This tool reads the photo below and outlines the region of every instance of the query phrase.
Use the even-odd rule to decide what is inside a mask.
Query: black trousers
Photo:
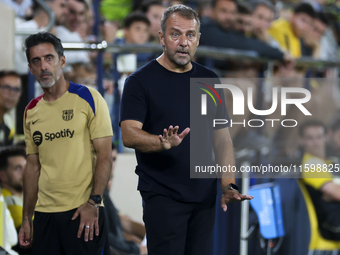
[[[35,215],[33,223],[33,247],[32,245],[33,255],[99,255],[107,253],[108,246],[106,246],[106,235],[107,237],[104,221],[104,212],[102,207],[99,208],[99,226],[100,232],[99,236],[94,235],[93,241],[84,242],[84,230],[80,239],[77,236],[80,220],[79,216],[74,220],[70,220],[77,209],[69,211],[56,213],[49,213],[35,212]]]
[[[141,192],[144,204],[143,219],[145,223],[146,230],[148,254],[153,255],[210,255],[212,251],[213,231],[214,227],[216,196],[210,196],[200,203],[194,203],[180,202],[172,199],[172,198],[151,192],[145,192]]]

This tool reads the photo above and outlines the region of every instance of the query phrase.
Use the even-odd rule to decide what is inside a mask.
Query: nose
[[[181,47],[186,47],[188,44],[188,40],[186,36],[187,35],[181,35],[179,38],[179,43]]]
[[[44,60],[42,60],[41,63],[41,70],[47,70],[47,62]]]

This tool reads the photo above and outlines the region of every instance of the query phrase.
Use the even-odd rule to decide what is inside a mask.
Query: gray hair
[[[187,6],[181,4],[177,5],[174,5],[168,8],[167,8],[162,17],[161,22],[161,30],[164,35],[166,28],[166,22],[169,17],[174,13],[178,13],[181,16],[188,19],[194,19],[197,21],[198,25],[198,31],[200,31],[200,21],[197,13],[191,8]]]

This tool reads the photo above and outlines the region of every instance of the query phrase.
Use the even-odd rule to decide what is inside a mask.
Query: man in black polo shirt
[[[163,15],[160,36],[160,41],[164,51],[162,55],[135,72],[126,81],[122,99],[120,123],[124,145],[135,149],[138,163],[135,171],[139,176],[139,188],[144,202],[144,218],[148,242],[148,254],[153,255],[211,254],[215,210],[216,192],[216,179],[190,179],[190,78],[218,78],[214,72],[192,61],[200,39],[198,15],[192,9],[183,5],[176,5],[167,9]],[[201,143],[209,147],[214,146],[216,156],[225,165],[234,165],[233,147],[228,130],[227,125],[220,125],[219,129],[213,130],[212,125],[207,125],[205,129],[202,125],[205,134],[215,134]],[[226,212],[228,202],[235,200],[242,201],[253,197],[240,194],[235,190],[234,177],[220,179],[223,192],[221,206]],[[221,109],[215,112],[217,118],[229,119],[226,109]]]

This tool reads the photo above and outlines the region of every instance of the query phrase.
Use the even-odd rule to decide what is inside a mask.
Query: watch
[[[230,190],[232,190],[239,191],[239,190],[238,186],[232,183],[229,184],[223,188],[222,192],[224,192],[229,189]]]
[[[95,203],[96,204],[100,204],[102,201],[102,196],[98,195],[90,195],[89,199],[92,199]]]

